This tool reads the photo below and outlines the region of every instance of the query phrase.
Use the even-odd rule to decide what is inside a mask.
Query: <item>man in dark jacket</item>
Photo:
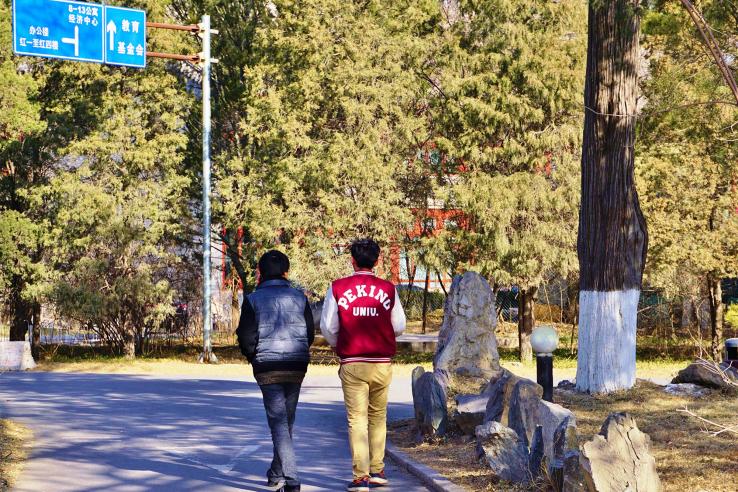
[[[273,250],[264,254],[258,262],[256,290],[244,299],[237,333],[240,349],[252,365],[255,378],[261,389],[274,448],[273,460],[267,473],[268,485],[289,492],[301,490],[292,438],[292,432],[300,389],[309,361],[309,348],[314,339],[314,323],[309,303],[304,293],[292,287],[287,278],[289,259],[284,253]]]

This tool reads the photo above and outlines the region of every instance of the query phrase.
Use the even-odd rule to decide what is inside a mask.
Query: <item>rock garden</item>
[[[415,419],[391,424],[390,439],[415,459],[429,465],[468,490],[550,490],[583,491],[737,490],[733,478],[738,477],[738,444],[734,430],[718,423],[735,422],[736,404],[732,382],[738,380],[734,368],[699,360],[685,369],[666,387],[640,380],[633,389],[601,396],[579,393],[570,381],[562,381],[554,391],[553,402],[542,399],[543,387],[500,366],[495,333],[494,295],[486,281],[474,272],[456,278],[449,293],[432,370],[415,368],[412,385]]]

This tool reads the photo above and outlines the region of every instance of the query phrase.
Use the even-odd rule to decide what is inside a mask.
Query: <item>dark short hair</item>
[[[282,252],[275,250],[270,250],[262,255],[258,262],[258,267],[261,273],[261,277],[265,279],[282,277],[286,273],[289,271],[290,265],[289,258]]]
[[[359,239],[354,241],[351,246],[351,254],[356,262],[358,267],[363,268],[373,268],[377,263],[380,253],[380,247],[372,238],[365,238],[363,239]]]

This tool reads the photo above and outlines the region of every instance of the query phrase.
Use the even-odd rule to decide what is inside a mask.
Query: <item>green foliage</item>
[[[151,67],[145,72],[129,72],[93,67],[81,81],[76,71],[62,75],[58,84],[90,88],[89,96],[96,98],[96,118],[77,123],[86,133],[59,150],[63,161],[74,164],[31,195],[34,210],[44,217],[45,241],[45,261],[52,268],[43,292],[64,316],[93,324],[120,348],[131,343],[133,332],[140,346],[147,332],[170,311],[173,292],[169,280],[178,269],[184,239],[192,228],[187,199],[188,178],[182,174],[181,166],[187,142],[182,126],[191,101],[184,93],[176,79],[160,67]]]
[[[0,51],[0,88],[4,89],[0,93],[0,156],[5,157],[2,163],[8,173],[12,168],[12,162],[3,154],[8,151],[9,147],[20,145],[26,135],[44,130],[44,125],[40,118],[40,106],[33,100],[38,90],[38,82],[27,73],[21,73],[17,62],[12,57],[9,47],[12,46],[11,15],[9,5],[3,1],[0,5],[0,46],[4,47]]]
[[[639,152],[636,169],[637,183],[649,229],[649,251],[646,272],[648,282],[672,297],[704,295],[708,274],[717,278],[738,275],[738,219],[735,186],[738,181],[738,143],[735,124],[738,117],[738,107],[713,101],[730,101],[732,97],[711,58],[706,57],[693,24],[685,10],[680,5],[664,3],[659,9],[648,12],[644,20],[644,38],[649,55],[650,76],[644,81],[643,90],[647,103],[639,130]],[[708,2],[700,7],[723,46],[727,46],[727,34],[736,21],[721,2]]]
[[[268,4],[256,3],[213,2],[207,7],[215,13],[212,24],[221,29],[214,48],[221,62],[214,68],[219,85],[214,136],[219,153],[215,167],[216,221],[231,230],[242,227],[250,240],[241,254],[250,259],[266,248],[278,246],[292,255],[292,278],[315,292],[323,292],[331,278],[351,271],[345,245],[358,236],[374,236],[386,249],[392,240],[403,237],[411,219],[398,178],[406,173],[407,161],[428,137],[423,108],[426,93],[416,74],[430,43],[428,27],[438,21],[438,5],[434,2],[346,2],[338,0],[312,0],[304,2],[280,1]],[[181,7],[192,13],[193,7]]]
[[[734,328],[738,328],[738,304],[730,304],[727,309],[725,313],[725,320],[730,326]]]
[[[582,3],[573,1],[551,2],[498,0],[491,2],[461,2],[460,18],[446,33],[435,71],[427,74],[439,96],[433,99],[438,145],[444,152],[457,158],[466,171],[451,179],[444,196],[448,208],[461,208],[469,217],[468,227],[458,227],[427,241],[429,263],[448,264],[453,270],[476,269],[499,285],[518,284],[525,288],[536,286],[551,274],[565,275],[576,267],[575,248],[578,200],[578,156],[581,133],[581,109],[586,37],[586,8]]]
[[[37,247],[39,240],[39,230],[36,224],[30,221],[24,216],[16,211],[0,209],[0,299],[13,285],[13,280],[18,277],[32,279],[37,278],[41,273],[38,266],[31,261],[31,252]]]
[[[191,255],[192,220],[188,194],[191,178],[183,164],[188,142],[185,125],[194,102],[174,73],[169,72],[163,63],[153,62],[144,70],[10,56],[9,13],[0,20],[0,131],[4,132],[0,152],[9,171],[0,176],[0,286],[20,290],[24,298],[53,303],[59,314],[91,326],[116,347],[132,357],[134,341],[140,346],[145,336],[170,310],[175,287],[172,283]],[[149,36],[149,49],[162,51],[162,43],[171,41],[168,33]],[[153,1],[137,4],[155,15],[164,15],[165,3]],[[5,1],[0,8],[7,12]]]

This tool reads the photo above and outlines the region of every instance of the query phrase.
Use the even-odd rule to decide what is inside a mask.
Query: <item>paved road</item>
[[[32,452],[15,490],[19,492],[112,491],[266,491],[263,477],[271,457],[271,447],[259,390],[251,377],[240,380],[203,380],[180,378],[164,379],[138,376],[46,373],[0,373],[0,406],[3,413],[28,425],[35,433]],[[297,415],[296,432],[298,459],[305,491],[345,490],[346,479],[350,477],[350,462],[339,379],[333,375],[306,378]],[[406,417],[412,414],[410,382],[406,379],[395,379],[391,391],[390,418]],[[388,462],[387,474],[394,480],[390,490],[413,492],[427,490],[419,482],[399,472]]]

